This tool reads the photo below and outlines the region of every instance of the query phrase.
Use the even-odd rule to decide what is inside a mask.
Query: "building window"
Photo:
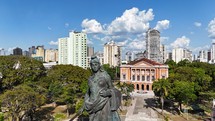
[[[132,78],[133,81],[135,81],[135,75],[133,75]]]
[[[147,76],[147,81],[150,81],[150,76]]]
[[[152,81],[154,81],[155,80],[155,76],[152,76]]]
[[[140,77],[141,76],[137,75],[137,81],[140,81]]]
[[[165,79],[165,76],[162,76],[162,79]]]
[[[123,74],[123,80],[127,79],[126,78],[126,74]]]
[[[145,76],[142,75],[142,81],[145,81]]]

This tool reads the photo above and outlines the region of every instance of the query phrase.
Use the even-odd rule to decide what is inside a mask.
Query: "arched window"
[[[137,83],[136,88],[137,86],[137,90],[139,90],[139,85]]]
[[[149,91],[149,85],[147,85],[146,89],[147,87],[147,91]]]
[[[142,84],[142,90],[144,90],[144,84]]]

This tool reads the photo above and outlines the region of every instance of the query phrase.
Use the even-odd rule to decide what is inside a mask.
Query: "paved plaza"
[[[147,93],[141,94],[137,93],[133,93],[132,96],[133,97],[132,104],[129,108],[128,106],[128,111],[124,120],[127,121],[163,121],[159,116],[157,112],[156,111],[152,109],[150,105],[153,105],[152,98],[153,100],[154,96],[153,92],[149,92]]]

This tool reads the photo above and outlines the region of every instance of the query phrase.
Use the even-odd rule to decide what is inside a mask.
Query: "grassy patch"
[[[54,114],[54,121],[63,121],[61,120],[66,119],[66,114],[62,113],[58,113]]]

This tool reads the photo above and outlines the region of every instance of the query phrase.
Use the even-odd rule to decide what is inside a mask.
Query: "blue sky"
[[[69,36],[69,32],[74,30],[87,32],[89,40],[88,43],[93,45],[96,51],[103,51],[103,44],[111,40],[115,41],[124,47],[123,51],[131,50],[132,51],[141,51],[145,49],[145,43],[144,38],[145,32],[149,27],[158,29],[161,33],[162,44],[165,44],[168,50],[170,50],[175,47],[182,47],[190,49],[195,53],[202,49],[208,50],[211,44],[215,39],[215,0],[0,0],[0,47],[10,52],[12,48],[19,47],[25,50],[32,46],[44,45],[46,49],[53,48],[57,48],[57,42],[58,38]]]

